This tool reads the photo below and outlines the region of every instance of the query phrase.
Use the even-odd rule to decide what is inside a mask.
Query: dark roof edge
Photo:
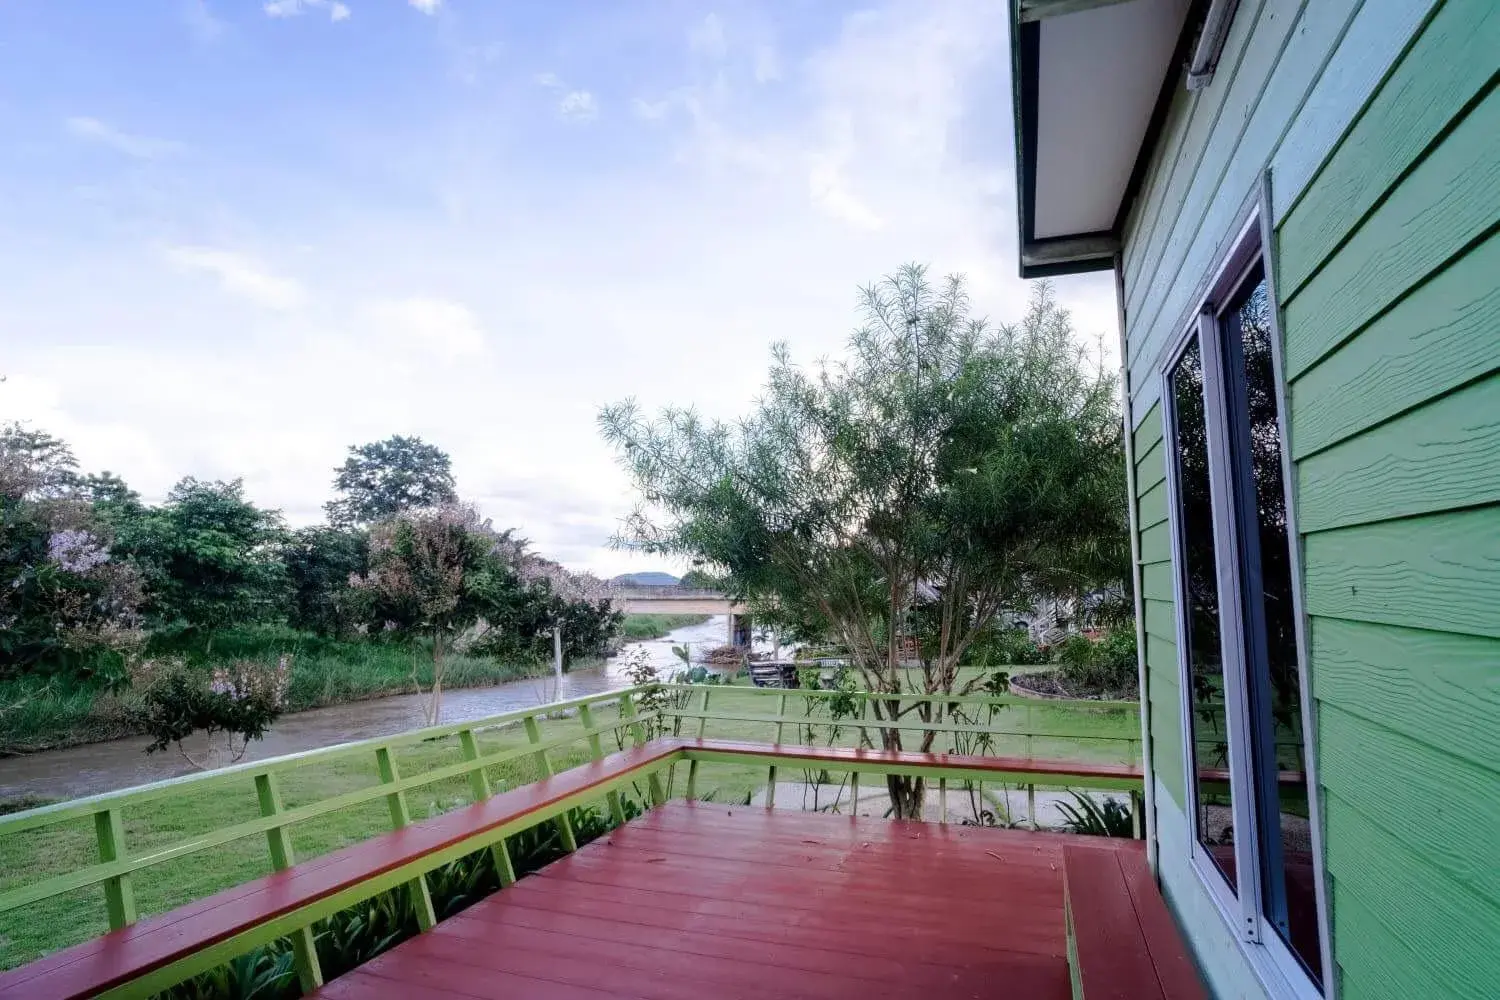
[[[1036,278],[1113,269],[1114,255],[1121,247],[1125,219],[1143,184],[1153,154],[1165,129],[1166,119],[1209,0],[1192,0],[1169,65],[1164,76],[1110,231],[1037,239],[1034,235],[1037,105],[1041,21],[1021,21],[1021,0],[1010,0],[1012,85],[1018,203],[1019,271],[1021,278]]]

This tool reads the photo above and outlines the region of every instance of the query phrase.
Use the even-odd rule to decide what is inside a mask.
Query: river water
[[[0,798],[27,794],[56,798],[71,798],[143,784],[194,771],[175,751],[146,755],[146,737],[133,737],[0,760]],[[671,646],[687,644],[694,655],[727,642],[727,618],[717,615],[707,622],[675,630],[662,639],[629,643],[601,668],[569,672],[559,682],[552,677],[516,681],[485,688],[467,688],[444,691],[441,718],[444,723],[477,719],[629,686],[622,670],[624,656],[636,647],[646,649],[663,677],[682,667]],[[282,716],[262,740],[251,743],[243,760],[255,760],[419,728],[424,724],[424,696],[398,695],[320,708]],[[196,757],[203,746],[188,745]]]

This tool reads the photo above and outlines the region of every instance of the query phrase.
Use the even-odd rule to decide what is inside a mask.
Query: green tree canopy
[[[862,292],[863,323],[849,340],[847,359],[805,370],[778,344],[763,396],[750,413],[734,425],[702,421],[693,411],[670,409],[649,420],[631,400],[604,409],[599,422],[642,498],[619,541],[651,552],[699,559],[723,572],[728,586],[750,601],[758,620],[782,623],[805,636],[826,635],[846,645],[869,690],[898,693],[908,688],[900,638],[918,639],[925,692],[954,691],[961,658],[977,633],[1006,608],[1025,607],[1038,596],[1076,593],[1124,580],[1128,561],[1120,416],[1111,379],[1089,366],[1047,284],[1040,284],[1022,321],[996,328],[972,316],[963,278],[932,284],[923,267],[909,266]],[[922,783],[892,778],[891,795],[902,816],[920,813]],[[891,701],[875,703],[877,719],[907,712]],[[900,731],[880,729],[886,748],[901,749]],[[923,705],[924,719],[942,714]]]
[[[200,632],[268,620],[279,614],[284,602],[285,572],[277,550],[285,529],[279,512],[259,508],[244,495],[243,480],[205,482],[187,476],[172,488],[164,505],[116,522],[116,551],[133,559],[145,575],[148,597],[145,611],[154,630],[164,632]]]
[[[68,443],[43,431],[14,422],[0,428],[0,493],[21,500],[54,499],[71,494],[78,484],[78,463]]]
[[[290,589],[288,624],[320,635],[339,638],[351,635],[367,616],[369,610],[350,582],[368,570],[369,537],[366,531],[314,525],[292,532],[281,550]]]
[[[438,507],[457,503],[456,487],[449,456],[439,448],[417,438],[396,435],[381,441],[350,447],[348,459],[336,471],[334,487],[341,496],[325,505],[330,522],[337,526],[367,525],[390,518],[408,510]]]

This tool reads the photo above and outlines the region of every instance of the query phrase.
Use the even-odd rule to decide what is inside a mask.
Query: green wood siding
[[[1495,829],[1500,820],[1500,235],[1500,6],[1486,0],[1448,0],[1434,11],[1281,222],[1276,247],[1300,528],[1303,533],[1311,679],[1318,708],[1318,753],[1335,952],[1345,998],[1483,996],[1500,977],[1500,869],[1495,866]]]
[[[1250,0],[1240,3],[1212,84],[1199,94],[1176,93],[1139,194],[1126,215],[1123,252],[1128,380],[1135,431],[1140,568],[1162,882],[1215,989],[1225,995],[1260,996],[1256,979],[1187,866],[1179,670],[1159,392],[1164,348],[1185,328],[1270,169],[1276,286],[1281,314],[1304,583],[1334,954],[1342,998],[1483,996],[1500,978],[1500,881],[1494,846],[1500,809],[1500,4],[1490,0]]]
[[[1136,453],[1136,487],[1141,512],[1139,544],[1145,639],[1149,719],[1153,758],[1161,785],[1174,800],[1174,813],[1181,813],[1184,797],[1184,776],[1182,766],[1181,698],[1178,677],[1174,592],[1170,529],[1166,516],[1165,454],[1162,443],[1162,413],[1156,405],[1133,433]]]
[[[1268,0],[1239,4],[1212,85],[1198,94],[1179,93],[1172,111],[1204,124],[1173,134],[1169,117],[1168,137],[1156,151],[1142,195],[1126,218],[1124,259],[1130,341],[1128,364],[1137,420],[1159,395],[1158,360],[1165,345],[1185,326],[1210,279],[1214,260],[1235,237],[1234,224],[1256,195],[1261,176],[1354,20],[1361,17],[1389,20],[1388,12],[1399,6],[1406,18],[1408,4],[1374,4],[1388,9],[1368,16],[1358,0]]]

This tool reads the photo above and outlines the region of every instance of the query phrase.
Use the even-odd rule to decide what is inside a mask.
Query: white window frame
[[[1290,456],[1280,314],[1275,291],[1269,175],[1265,176],[1259,198],[1250,207],[1192,315],[1163,356],[1159,370],[1173,571],[1183,756],[1191,868],[1220,913],[1269,997],[1293,1000],[1337,1000],[1338,986],[1331,946],[1323,846],[1323,821],[1316,767],[1314,702],[1311,696],[1303,599],[1302,544],[1295,513],[1295,470]],[[1224,392],[1220,391],[1220,307],[1240,289],[1256,263],[1262,263],[1270,301],[1272,358],[1276,387],[1287,517],[1304,754],[1323,983],[1321,991],[1262,913],[1261,871],[1245,665],[1238,548],[1232,507]],[[1192,691],[1188,660],[1187,621],[1182,596],[1186,591],[1176,454],[1176,415],[1170,374],[1195,339],[1202,359],[1208,455],[1225,688],[1225,709],[1238,892],[1234,891],[1198,839],[1199,822],[1194,752]]]

